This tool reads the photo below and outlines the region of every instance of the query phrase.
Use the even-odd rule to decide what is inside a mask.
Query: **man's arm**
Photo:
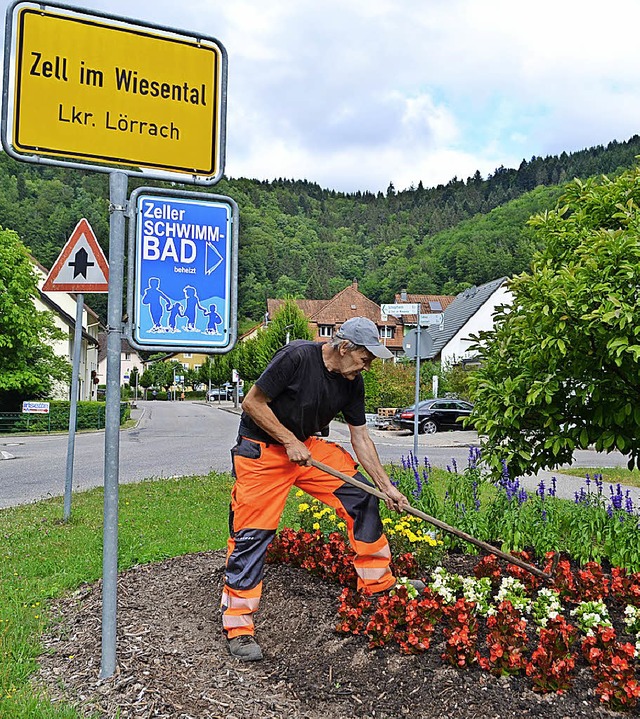
[[[255,383],[243,400],[242,409],[259,427],[284,446],[290,461],[302,465],[306,465],[311,456],[309,450],[297,437],[280,422],[269,406],[269,398]]]
[[[365,425],[357,426],[348,425],[350,430],[351,442],[353,448],[359,462],[371,478],[376,486],[387,496],[386,503],[390,510],[401,512],[406,510],[410,505],[407,499],[391,482],[381,463],[375,446]]]

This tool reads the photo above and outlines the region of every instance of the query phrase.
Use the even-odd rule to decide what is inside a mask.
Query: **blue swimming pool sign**
[[[203,193],[180,191],[159,191],[148,188],[141,188],[132,193],[131,205],[136,207],[135,241],[130,243],[129,258],[133,260],[134,280],[130,289],[130,336],[134,346],[144,349],[222,353],[231,350],[237,337],[236,297],[237,289],[237,255],[238,211],[236,203],[228,197]]]

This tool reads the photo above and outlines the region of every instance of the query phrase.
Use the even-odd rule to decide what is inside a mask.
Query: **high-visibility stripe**
[[[244,610],[243,613],[254,612],[259,608],[260,597],[254,597],[238,596],[238,594],[230,594],[226,588],[223,592],[221,600],[221,605],[224,609],[225,613],[234,611],[235,610]]]
[[[372,567],[356,567],[356,571],[358,576],[366,582],[367,581],[375,580],[375,581],[379,580],[385,576],[386,574],[390,574],[388,567],[382,567],[378,568]]]
[[[230,629],[242,627],[253,627],[253,622],[252,615],[231,615],[225,614],[223,617],[223,629]]]

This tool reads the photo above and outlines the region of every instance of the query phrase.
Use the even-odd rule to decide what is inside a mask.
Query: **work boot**
[[[405,587],[410,599],[419,598],[422,594],[426,587],[425,583],[418,579],[409,579],[405,577],[398,577],[396,580],[396,584],[391,587],[386,592],[392,596],[393,596],[399,587]]]
[[[245,662],[252,661],[259,661],[263,659],[263,655],[260,646],[252,635],[241,635],[228,640],[228,648],[231,655]]]
[[[408,583],[409,584],[416,589],[419,595],[421,595],[426,587],[426,584],[422,581],[418,579],[410,579],[409,578]]]

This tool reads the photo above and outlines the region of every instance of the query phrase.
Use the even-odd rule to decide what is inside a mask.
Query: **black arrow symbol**
[[[88,261],[89,256],[85,248],[80,248],[75,254],[73,262],[68,262],[69,266],[74,268],[73,278],[75,279],[78,275],[82,275],[87,280],[87,268],[92,266],[96,263]]]

